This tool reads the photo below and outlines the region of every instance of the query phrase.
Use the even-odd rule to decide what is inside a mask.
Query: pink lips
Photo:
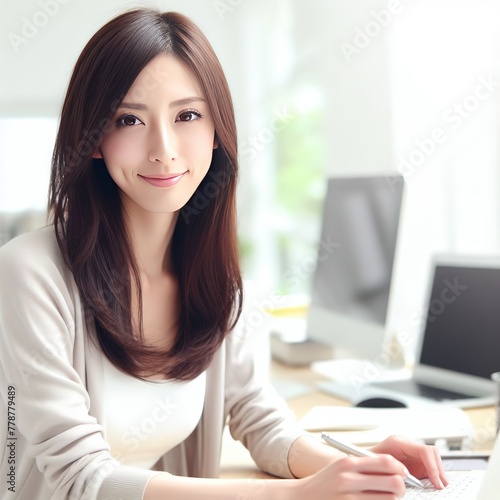
[[[156,187],[163,188],[174,186],[176,184],[181,180],[185,172],[184,173],[176,174],[165,177],[146,176],[140,175],[138,176],[140,177],[150,184]]]

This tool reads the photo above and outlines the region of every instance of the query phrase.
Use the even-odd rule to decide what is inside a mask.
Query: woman
[[[237,255],[235,203],[237,172],[236,130],[230,94],[221,67],[207,40],[192,22],[178,14],[135,9],[112,20],[89,41],[76,64],[65,99],[54,153],[49,206],[53,225],[15,239],[0,250],[0,332],[1,392],[9,422],[1,473],[8,479],[2,498],[44,499],[181,499],[288,498],[394,498],[403,494],[406,468],[419,477],[428,475],[438,489],[447,481],[435,449],[391,437],[373,449],[381,455],[374,458],[347,458],[299,429],[272,391],[257,384],[238,320],[242,306],[242,287]],[[287,479],[262,482],[213,480],[217,475],[222,433],[227,418],[234,437],[243,441],[262,470]]]

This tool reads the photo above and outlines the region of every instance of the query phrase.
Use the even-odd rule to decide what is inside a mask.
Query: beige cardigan
[[[148,480],[160,471],[167,471],[178,476],[218,477],[222,432],[227,419],[233,437],[243,442],[260,468],[277,476],[291,477],[287,459],[292,441],[306,433],[298,427],[284,404],[269,387],[264,387],[256,381],[251,350],[252,336],[240,325],[230,334],[207,370],[204,410],[199,425],[187,440],[163,456],[152,471],[120,465],[111,455],[104,431],[104,419],[102,407],[103,355],[91,339],[84,320],[79,294],[71,274],[64,264],[55,240],[53,227],[49,227],[20,236],[0,249],[0,429],[7,429],[7,420],[10,415],[8,433],[2,432],[2,450],[0,497],[4,499],[42,500],[55,499],[94,500],[140,500]]]

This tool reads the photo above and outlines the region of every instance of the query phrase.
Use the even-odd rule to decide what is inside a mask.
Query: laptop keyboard
[[[397,391],[438,401],[444,401],[464,399],[469,399],[474,397],[469,394],[465,394],[438,388],[419,383],[411,379],[409,380],[404,380],[385,382],[381,384],[374,383],[372,385]]]
[[[415,487],[407,487],[407,492],[403,498],[406,500],[442,499],[455,500],[461,499],[468,500],[475,498],[480,486],[481,482],[484,477],[484,471],[468,471],[464,472],[447,472],[449,484],[444,490],[436,490],[429,480],[421,480],[425,487],[423,490]]]

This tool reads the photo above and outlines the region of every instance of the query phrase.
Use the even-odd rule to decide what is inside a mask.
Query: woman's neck
[[[155,280],[170,271],[169,264],[170,245],[177,220],[178,212],[172,213],[155,213],[142,210],[126,211],[126,223],[138,269],[142,277],[151,280]]]

